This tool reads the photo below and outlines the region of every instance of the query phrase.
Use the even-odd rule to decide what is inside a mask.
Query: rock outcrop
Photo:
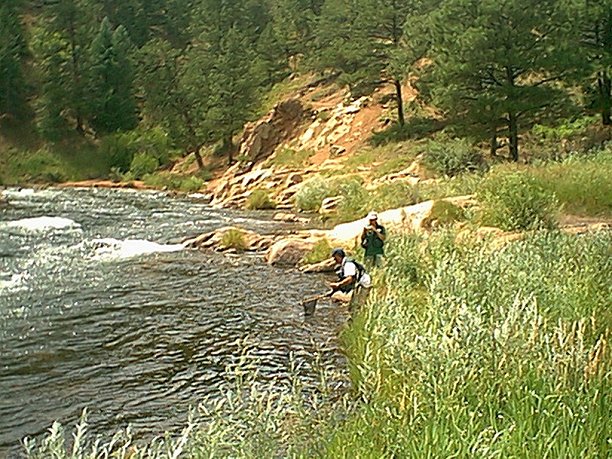
[[[271,246],[266,255],[266,261],[272,265],[285,265],[296,266],[303,258],[314,246],[314,242],[303,239],[284,239],[278,241]]]
[[[436,225],[432,222],[436,221],[436,200],[432,200],[409,206],[385,211],[378,214],[378,219],[380,223],[388,229],[400,231],[412,231],[421,232],[430,230]],[[363,227],[368,223],[365,217],[359,220],[338,225],[328,232],[328,240],[334,245],[349,247],[353,247],[359,243]],[[476,205],[476,202],[471,195],[459,197],[447,198],[440,200],[462,209]]]

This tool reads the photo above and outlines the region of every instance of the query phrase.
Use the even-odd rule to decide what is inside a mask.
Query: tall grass
[[[426,244],[417,236],[394,239],[394,245],[389,248],[387,270],[369,307],[344,336],[350,360],[351,375],[359,395],[367,401],[346,427],[339,440],[331,439],[327,447],[331,458],[358,429],[361,443],[376,445],[382,457],[607,457],[612,451],[612,436],[608,427],[612,389],[611,359],[607,345],[612,319],[608,303],[612,292],[610,252],[612,237],[609,233],[580,237],[542,232],[526,240],[512,244],[497,252],[484,245],[456,245],[451,234],[444,234]]]
[[[604,149],[590,154],[570,157],[559,163],[549,163],[542,166],[533,168],[531,174],[542,187],[554,193],[563,207],[565,212],[576,215],[608,217],[612,216],[612,157],[612,143]]]

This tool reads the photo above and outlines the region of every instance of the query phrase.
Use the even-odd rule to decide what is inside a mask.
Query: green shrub
[[[465,213],[462,208],[447,201],[443,200],[437,200],[433,202],[430,214],[423,223],[424,226],[430,226],[434,223],[439,226],[447,226],[457,222],[465,220]]]
[[[302,258],[302,263],[307,264],[312,264],[320,262],[330,258],[330,255],[333,248],[332,247],[327,239],[319,239],[315,244],[311,250]]]
[[[296,193],[294,198],[296,206],[298,210],[315,212],[319,210],[322,202],[325,198],[334,196],[334,189],[331,185],[331,181],[320,177],[315,177],[302,183]]]
[[[143,177],[144,184],[156,188],[178,190],[184,192],[195,192],[200,190],[204,183],[204,182],[201,178],[194,176],[183,176],[166,172],[156,172],[158,173],[148,174]]]
[[[440,138],[429,142],[425,148],[423,161],[425,166],[431,170],[441,175],[452,177],[465,172],[472,172],[483,168],[484,162],[481,154],[471,143],[464,139],[450,139],[442,135]]]
[[[147,174],[151,174],[157,170],[159,166],[159,162],[155,157],[151,156],[147,153],[139,153],[134,156],[130,166],[130,171],[132,175],[135,179],[140,179]]]
[[[102,138],[100,142],[100,153],[109,159],[110,168],[114,168],[121,172],[127,172],[129,169],[136,152],[136,148],[131,141],[130,137],[124,133],[115,133]]]
[[[557,142],[583,136],[587,133],[588,130],[599,122],[599,117],[595,115],[593,116],[586,116],[572,120],[567,120],[555,126],[535,125],[532,129],[533,135],[538,139]]]
[[[245,250],[247,247],[247,245],[244,232],[237,229],[230,229],[224,233],[221,239],[220,244],[221,247],[227,249]]]
[[[260,189],[256,189],[251,192],[246,201],[245,205],[246,209],[253,210],[257,210],[272,209],[276,208],[276,204],[270,197],[268,192]]]
[[[515,171],[503,171],[499,173],[490,174],[482,183],[477,193],[479,201],[483,204],[483,222],[488,225],[494,226],[507,230],[525,230],[547,228],[552,228],[556,226],[559,207],[555,194],[544,188],[532,177],[523,172]]]
[[[101,153],[110,159],[110,166],[115,168],[122,172],[128,171],[136,154],[141,153],[156,159],[159,165],[163,165],[168,164],[172,150],[171,142],[165,132],[160,128],[154,128],[146,131],[138,130],[111,134],[102,138],[100,146]]]

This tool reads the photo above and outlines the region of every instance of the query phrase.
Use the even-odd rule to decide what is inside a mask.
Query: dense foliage
[[[407,1],[379,0],[153,0],[67,0],[45,1],[5,0],[0,7],[0,121],[34,122],[43,138],[56,143],[71,136],[71,131],[90,138],[139,129],[163,128],[176,149],[195,155],[199,165],[203,166],[199,152],[205,145],[214,145],[233,162],[234,137],[259,110],[268,89],[294,72],[314,71],[326,74],[349,87],[353,95],[366,94],[383,84],[391,85],[394,91],[393,105],[399,126],[414,121],[405,117],[403,86],[418,77],[421,99],[434,105],[461,137],[490,142],[492,154],[505,144],[511,159],[518,160],[521,134],[532,127],[574,117],[581,112],[596,113],[603,125],[610,125],[612,105],[612,0],[585,2],[581,0],[531,2],[522,0],[504,2],[465,0]]]

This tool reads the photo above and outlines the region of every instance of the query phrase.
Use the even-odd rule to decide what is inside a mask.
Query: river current
[[[317,377],[307,364],[316,352],[322,353],[324,366],[343,366],[334,338],[347,317],[333,305],[323,303],[312,318],[305,318],[299,304],[302,298],[324,291],[323,278],[266,265],[257,255],[235,256],[183,248],[182,240],[226,225],[237,225],[263,233],[278,231],[279,223],[257,214],[212,209],[195,196],[172,197],[165,193],[90,188],[86,189],[9,189],[2,192],[9,205],[0,205],[0,457],[20,457],[22,437],[40,437],[56,419],[70,429],[87,406],[89,430],[103,438],[130,425],[137,438],[146,439],[166,431],[175,432],[185,425],[189,410],[204,397],[214,397],[228,381],[226,368],[240,357],[246,342],[259,363],[258,378],[277,381],[289,377],[290,355],[304,363],[299,377],[307,381]]]

